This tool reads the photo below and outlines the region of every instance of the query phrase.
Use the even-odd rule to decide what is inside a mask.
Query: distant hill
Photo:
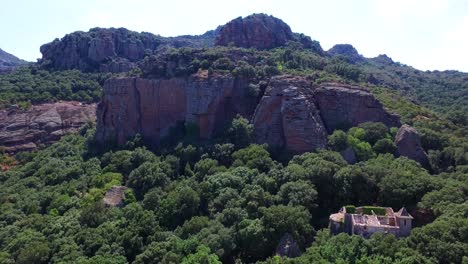
[[[4,51],[5,50],[0,49],[0,73],[9,72],[15,69],[16,67],[27,64],[27,62],[18,58],[18,57]]]

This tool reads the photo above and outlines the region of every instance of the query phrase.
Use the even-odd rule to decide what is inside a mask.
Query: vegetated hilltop
[[[18,141],[30,131],[41,143],[50,141],[50,131],[61,135],[86,121],[70,113],[89,113],[90,106],[64,101],[77,100],[91,103],[100,100],[96,128],[90,123],[52,145],[36,151],[0,156],[0,246],[0,263],[336,263],[462,263],[468,254],[467,226],[468,148],[465,112],[466,97],[452,98],[447,91],[464,95],[466,72],[422,72],[394,62],[389,57],[363,58],[351,45],[339,45],[326,52],[314,41],[304,35],[293,33],[283,21],[264,15],[253,15],[243,19],[237,19],[201,37],[165,38],[118,29],[103,29],[71,34],[46,46],[43,61],[0,77],[0,93],[4,109],[0,116],[6,120],[0,128],[0,135],[14,135]],[[370,239],[344,234],[331,236],[327,226],[329,215],[345,205],[405,206],[414,218],[415,227],[410,236],[397,240],[393,235],[375,234]],[[288,258],[290,246],[299,257]],[[457,109],[451,102],[463,102]],[[450,112],[450,120],[440,114]],[[150,47],[142,56],[141,48]]]
[[[291,41],[301,45],[295,45],[328,61],[343,63],[335,70],[343,73],[352,67],[354,71],[347,76],[356,81],[387,87],[398,91],[418,102],[431,107],[457,121],[467,122],[467,112],[466,106],[468,83],[467,73],[452,71],[444,71],[424,72],[394,61],[386,55],[381,55],[375,58],[363,58],[350,44],[339,44],[324,53],[318,42],[303,34],[293,33],[288,25],[279,19],[262,14],[255,14],[247,17],[235,19],[225,25],[199,36],[183,36],[167,38],[147,33],[139,33],[123,29],[107,29],[95,28],[87,32],[74,32],[41,47],[43,55],[41,62],[44,67],[57,70],[76,69],[87,71],[124,72],[136,67],[139,61],[152,54],[162,54],[170,48],[193,47],[191,48],[210,47],[217,45],[232,46],[247,48],[266,49],[286,47]]]
[[[0,74],[10,72],[20,66],[29,63],[25,61],[20,59],[13,55],[4,51],[5,50],[0,49]]]

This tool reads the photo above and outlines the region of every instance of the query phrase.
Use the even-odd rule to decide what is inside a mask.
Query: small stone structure
[[[330,215],[329,221],[332,234],[337,234],[343,232],[353,235],[352,234],[360,235],[368,239],[373,234],[379,232],[387,234],[393,234],[397,237],[405,237],[410,235],[412,226],[412,220],[413,218],[403,206],[396,214],[391,207],[384,208],[378,207],[379,211],[385,213],[376,213],[368,208],[364,207],[357,207],[345,206],[347,207],[342,207],[338,213]]]
[[[125,190],[129,189],[127,188],[129,187],[121,186],[112,186],[106,193],[103,199],[104,204],[108,206],[115,207],[122,207],[124,204],[125,194]]]

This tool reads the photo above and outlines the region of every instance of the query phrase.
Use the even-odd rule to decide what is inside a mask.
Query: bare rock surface
[[[240,17],[233,20],[220,28],[218,36],[215,41],[215,45],[227,46],[233,44],[234,46],[246,48],[269,49],[285,45],[290,40],[294,39],[293,33],[288,25],[280,19],[263,14],[254,14],[244,18]]]
[[[328,83],[322,85],[314,91],[317,105],[320,110],[320,114],[327,129],[328,133],[330,133],[337,129],[356,126],[361,123],[368,122],[381,122],[390,127],[400,127],[399,116],[389,113],[377,99],[368,91],[360,87],[334,83]]]
[[[56,102],[37,105],[33,105],[30,109],[24,110],[14,107],[0,111],[0,145],[9,153],[32,150],[36,148],[41,144],[49,144],[55,141],[68,132],[74,132],[89,121],[95,121],[96,104],[84,104],[77,102]]]
[[[106,193],[103,199],[104,204],[108,206],[115,207],[120,207],[124,205],[125,193],[125,191],[129,188],[125,186],[112,186]]]
[[[428,157],[421,145],[421,141],[420,136],[416,130],[416,129],[404,123],[400,128],[397,133],[395,140],[395,144],[397,145],[399,155],[407,157],[416,161],[420,163],[423,167],[428,168],[430,167]]]
[[[123,28],[93,28],[86,32],[78,31],[66,35],[62,38],[43,45],[39,48],[42,54],[41,64],[46,67],[57,70],[79,69],[83,71],[94,72],[98,71],[105,72],[122,72],[127,71],[134,67],[138,61],[142,60],[146,56],[155,53],[158,49],[166,47],[194,47],[213,46],[214,35],[213,31],[209,31],[202,35],[196,36],[163,37],[145,32],[140,33]]]
[[[267,143],[274,148],[285,148],[292,153],[301,153],[326,147],[328,133],[344,125],[355,126],[361,123],[371,121],[384,123],[390,126],[399,126],[399,117],[388,113],[378,101],[367,90],[342,84],[325,84],[315,88],[305,77],[285,75],[274,77],[270,80],[265,92],[258,103],[248,93],[249,80],[229,75],[202,75],[197,74],[184,78],[160,79],[127,78],[111,79],[104,84],[104,95],[98,107],[97,141],[103,143],[116,140],[117,144],[123,144],[138,133],[142,135],[145,141],[157,147],[161,139],[171,134],[171,130],[181,124],[193,123],[197,125],[200,138],[210,138],[223,129],[226,123],[239,114],[252,120],[256,143]]]
[[[135,134],[140,133],[148,144],[158,145],[160,140],[169,135],[171,129],[184,122],[198,124],[200,138],[209,138],[217,131],[223,128],[226,121],[230,120],[238,113],[248,117],[252,114],[254,105],[248,103],[248,81],[228,75],[218,75],[207,78],[199,75],[194,75],[186,78],[158,79],[126,78],[107,80],[104,86],[104,95],[98,107],[98,118],[97,137],[98,141],[116,140],[118,144],[123,144]]]
[[[300,153],[326,147],[327,133],[315,104],[310,84],[303,77],[287,76],[277,78],[273,78],[270,83],[256,110],[253,120],[255,131],[255,138],[260,143],[266,143],[272,146],[285,147],[290,151],[294,153]]]

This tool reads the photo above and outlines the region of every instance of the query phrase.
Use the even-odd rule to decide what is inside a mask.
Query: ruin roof
[[[398,228],[397,226],[388,224],[388,221],[385,220],[389,218],[385,216],[370,215],[366,215],[352,214],[352,221],[354,225],[368,226],[377,227],[394,228]]]
[[[405,207],[403,207],[396,213],[395,214],[396,216],[400,218],[407,218],[412,219],[414,218],[410,215]]]

